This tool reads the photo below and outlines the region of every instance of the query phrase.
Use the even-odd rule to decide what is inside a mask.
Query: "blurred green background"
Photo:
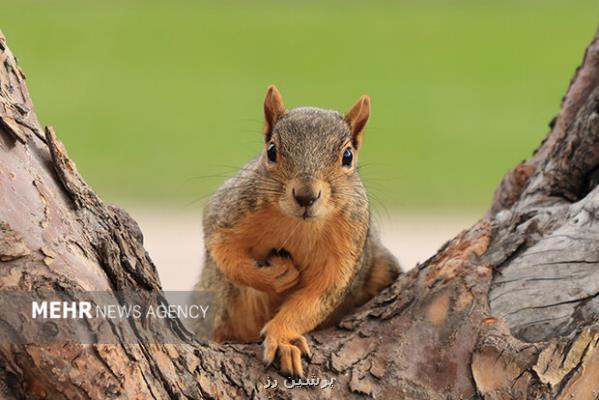
[[[373,98],[373,113],[361,158],[363,177],[373,197],[387,209],[440,208],[482,210],[488,205],[496,184],[507,169],[529,156],[547,132],[547,124],[559,109],[559,102],[598,24],[598,1],[536,1],[290,2],[102,1],[1,1],[0,26],[25,72],[40,122],[54,126],[83,175],[106,200],[124,202],[198,204],[228,176],[261,150],[262,102],[267,84],[277,83],[288,106],[309,105],[345,110],[363,93]]]

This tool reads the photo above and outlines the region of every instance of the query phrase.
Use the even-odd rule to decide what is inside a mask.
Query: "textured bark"
[[[337,379],[330,388],[266,388],[267,379],[283,381],[274,369],[263,369],[259,345],[217,345],[194,341],[177,320],[159,320],[151,332],[172,339],[163,345],[133,320],[107,327],[116,338],[115,344],[87,345],[72,342],[22,345],[0,339],[0,398],[77,398],[201,399],[255,398],[342,399],[373,397],[381,399],[599,399],[599,84],[599,40],[595,37],[574,77],[548,135],[532,157],[507,173],[498,188],[489,211],[480,221],[444,245],[435,256],[403,275],[378,297],[334,328],[309,334],[314,354],[306,375]],[[0,288],[24,290],[61,289],[75,299],[86,291],[107,290],[117,296],[120,290],[137,290],[147,303],[165,301],[147,294],[161,289],[156,270],[143,247],[143,237],[136,223],[121,209],[103,203],[81,177],[51,128],[42,129],[33,111],[23,75],[2,36],[0,41]],[[20,336],[24,319],[0,314],[0,338]]]

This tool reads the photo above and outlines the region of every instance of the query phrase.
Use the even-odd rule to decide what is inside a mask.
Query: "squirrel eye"
[[[342,161],[342,166],[347,167],[351,166],[353,159],[353,153],[351,148],[348,148],[344,151]]]
[[[276,151],[276,147],[274,143],[270,143],[267,148],[267,156],[270,162],[276,162],[277,153]]]

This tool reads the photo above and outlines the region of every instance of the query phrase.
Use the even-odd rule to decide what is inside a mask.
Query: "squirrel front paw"
[[[256,287],[257,289],[268,292],[281,293],[295,286],[299,281],[300,275],[294,264],[292,259],[285,256],[277,255],[275,256],[271,256],[268,260],[256,263],[260,274]]]
[[[302,354],[310,358],[311,354],[307,340],[304,336],[284,329],[277,329],[268,323],[261,332],[261,336],[264,337],[263,344],[264,353],[263,354],[263,361],[268,366],[273,362],[277,354],[279,355],[280,369],[282,375],[303,377],[304,373],[302,363]]]

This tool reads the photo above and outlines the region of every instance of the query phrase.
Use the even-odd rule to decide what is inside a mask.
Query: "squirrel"
[[[401,272],[398,261],[381,243],[371,223],[367,193],[358,173],[357,160],[370,110],[370,98],[362,95],[346,114],[313,107],[302,107],[286,110],[280,92],[272,84],[267,90],[264,102],[264,144],[262,153],[221,186],[211,198],[204,209],[203,220],[206,254],[200,280],[194,289],[212,293],[212,322],[195,325],[196,337],[222,342],[251,342],[263,339],[263,361],[269,366],[278,354],[281,374],[303,376],[302,356],[312,357],[305,334],[315,329],[332,325],[370,299],[395,280]]]

